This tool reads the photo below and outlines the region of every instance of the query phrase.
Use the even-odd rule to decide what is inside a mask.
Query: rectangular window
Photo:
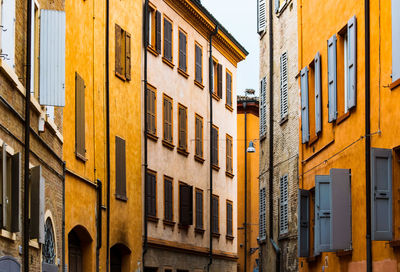
[[[155,53],[155,52],[160,53],[160,48],[161,48],[160,44],[161,38],[161,13],[157,10],[155,6],[149,3],[148,16],[148,46],[152,49],[156,51],[151,51]]]
[[[171,178],[164,176],[164,219],[168,221],[173,221],[173,182],[172,178]]]
[[[85,136],[85,83],[82,77],[75,71],[75,151],[77,158],[82,159],[80,160],[86,161]]]
[[[308,69],[309,67],[308,74],[308,109],[309,127],[310,143],[313,143],[316,139],[317,141],[316,125],[315,112],[316,108],[315,101],[316,103],[315,90],[315,71],[314,60],[309,64]]]
[[[172,145],[173,143],[173,109],[172,105],[173,103],[172,98],[164,94],[163,101],[163,140],[168,143]]]
[[[213,195],[212,198],[212,233],[215,234],[219,234],[219,197],[215,195]]]
[[[226,134],[226,170],[227,174],[233,174],[233,149],[232,138],[230,135]]]
[[[164,15],[164,48],[163,59],[165,59],[171,63],[172,63],[173,57],[173,49],[172,51],[173,44],[172,37],[173,37],[172,33],[173,33],[172,25],[172,21],[171,21],[166,17]]]
[[[232,107],[232,74],[227,68],[226,70],[226,104],[228,108],[228,109],[233,110]]]
[[[186,73],[187,71],[187,35],[184,31],[180,29],[179,32],[179,69]]]
[[[287,118],[288,114],[288,61],[287,52],[285,52],[281,55],[280,60],[280,112],[281,120]]]
[[[226,235],[229,236],[233,236],[233,205],[231,201],[227,200],[226,204],[227,222],[227,228]]]
[[[125,140],[117,136],[115,138],[115,147],[116,179],[116,195],[117,199],[123,200],[127,201],[126,188],[126,147]]]
[[[201,86],[203,82],[203,74],[202,67],[203,61],[202,50],[202,46],[197,43],[195,43],[195,84],[196,82],[199,83]]]
[[[200,116],[196,114],[195,117],[195,156],[199,159],[203,159],[203,118]]]
[[[193,224],[193,187],[188,185],[184,183],[180,183],[179,188],[179,196],[180,202],[179,200],[180,210],[180,225],[184,226],[188,226]]]
[[[187,108],[184,106],[180,104],[178,104],[178,110],[179,116],[178,114],[179,132],[179,138],[178,142],[179,142],[178,148],[182,151],[186,152],[187,150]]]
[[[288,212],[289,214],[288,199],[288,175],[285,175],[280,178],[280,197],[279,202],[280,200],[279,221],[279,231],[280,235],[282,235],[288,233],[289,227],[289,218]]]
[[[146,184],[146,197],[147,215],[150,217],[156,217],[157,215],[157,211],[156,204],[157,206],[156,197],[156,193],[157,173],[149,170],[147,173]]]
[[[214,168],[214,169],[219,170],[219,130],[215,125],[213,125],[212,130],[212,155],[211,153],[212,159],[212,164]]]
[[[196,189],[196,229],[203,230],[204,227],[203,222],[203,191],[199,189]]]
[[[120,25],[115,24],[115,73],[120,79],[129,81],[131,78],[131,35],[119,26]]]
[[[152,136],[156,136],[157,134],[156,112],[156,89],[148,84],[147,87],[147,132]]]

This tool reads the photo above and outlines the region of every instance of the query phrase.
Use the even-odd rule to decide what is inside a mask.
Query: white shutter
[[[0,57],[7,63],[10,68],[14,69],[15,63],[15,12],[16,14],[15,7],[15,0],[1,0],[1,26],[0,30],[1,40],[1,48]]]
[[[280,200],[279,221],[279,225],[280,235],[285,234],[288,232],[288,185],[288,177],[287,175],[280,177]]]
[[[266,77],[265,77],[261,80],[260,85],[260,137],[264,136],[266,133]]]
[[[266,25],[266,0],[257,0],[257,4],[258,20],[258,33],[265,31]]]
[[[261,189],[260,188],[259,205],[259,240],[261,241],[266,239],[266,191],[265,187]]]
[[[281,119],[284,119],[288,114],[288,65],[287,52],[286,52],[281,55],[280,60],[280,95]]]

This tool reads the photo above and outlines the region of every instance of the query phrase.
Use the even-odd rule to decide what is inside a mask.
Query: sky
[[[243,95],[245,89],[250,88],[256,90],[256,94],[258,95],[259,65],[258,56],[259,58],[259,37],[257,33],[257,10],[256,1],[240,0],[201,0],[201,2],[214,16],[235,38],[249,53],[246,59],[238,64],[237,75],[237,95]]]

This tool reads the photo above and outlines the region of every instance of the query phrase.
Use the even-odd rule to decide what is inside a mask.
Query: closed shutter
[[[328,41],[328,122],[333,122],[337,117],[337,48],[336,50],[337,44],[337,39],[335,34]]]
[[[173,203],[172,188],[172,181],[168,179],[165,179],[164,184],[165,188],[164,189],[165,209],[165,215],[164,215],[166,220],[172,221],[173,213],[172,209],[173,209]]]
[[[154,90],[148,89],[147,92],[147,131],[151,134],[156,135],[156,95]]]
[[[227,73],[226,74],[226,92],[227,90],[226,99],[226,103],[227,105],[232,106],[232,78],[231,74]]]
[[[166,101],[168,102],[168,141],[172,142],[173,136],[172,119],[172,101],[170,100]]]
[[[349,21],[347,25],[348,45],[347,65],[346,69],[348,69],[348,89],[347,96],[348,94],[347,101],[347,107],[350,109],[356,106],[356,92],[357,86],[356,84],[357,78],[357,30],[356,18],[354,15]]]
[[[115,146],[116,176],[116,196],[120,198],[126,199],[126,147],[125,140],[117,136],[115,138]]]
[[[263,137],[266,133],[266,123],[267,125],[266,116],[266,77],[263,77],[261,81],[260,82],[260,137]]]
[[[200,119],[196,117],[195,118],[195,154],[198,156],[200,156]]]
[[[265,31],[266,25],[266,0],[258,0],[257,2],[257,6],[258,24],[258,28],[257,32],[259,33],[263,33],[261,32]]]
[[[186,62],[186,54],[187,46],[186,35],[182,32],[180,30],[179,35],[179,68],[186,72],[187,71]]]
[[[44,211],[45,205],[44,207],[45,195],[45,184],[44,180],[42,176],[42,170],[40,165],[31,169],[30,176],[30,202],[31,200],[30,207],[30,239],[34,239],[37,238],[39,243],[44,244]]]
[[[219,200],[218,197],[214,196],[212,198],[212,214],[212,232],[216,234],[220,233],[219,232],[219,202],[218,204]]]
[[[187,136],[186,121],[187,115],[186,117],[187,112],[185,108],[181,107],[179,107],[179,147],[182,149],[186,150],[187,148]]]
[[[371,159],[372,168],[371,166],[372,186],[372,205],[371,209],[372,213],[372,240],[379,241],[388,241],[392,239],[392,151],[389,149],[384,149],[372,148]]]
[[[288,63],[287,52],[286,52],[281,55],[280,60],[280,90],[281,94],[280,101],[281,119],[284,119],[288,114]]]
[[[266,239],[266,191],[265,187],[263,188],[261,188],[259,194],[260,194],[259,199],[259,237],[260,241],[262,241]]]
[[[400,1],[396,0],[392,0],[391,2],[392,6],[391,5],[392,15],[392,82],[396,81],[396,80],[400,79],[400,49],[399,51],[400,45],[400,12],[399,14],[400,8]]]
[[[152,216],[155,217],[156,215],[156,175],[152,173],[148,173],[147,175],[146,186],[146,200],[147,210],[148,216]]]
[[[315,217],[314,240],[314,247],[315,255],[319,255],[321,251],[322,252],[330,251],[331,247],[331,179],[329,175],[323,176],[318,174],[315,178]]]
[[[17,1],[13,0],[2,0],[1,3],[1,22],[0,22],[3,26],[0,37],[1,37],[1,50],[0,52],[3,57],[3,59],[7,64],[10,68],[14,69],[15,63],[15,33],[16,11],[15,6]]]
[[[321,57],[319,52],[318,51],[314,59],[315,83],[314,81],[315,89],[315,130],[316,134],[317,134],[322,131],[322,115],[321,117],[322,109],[322,98],[321,93],[322,95],[321,80]]]
[[[226,171],[230,173],[234,172],[233,171],[232,160],[232,139],[231,137],[227,135],[226,144]]]
[[[164,57],[171,61],[172,61],[172,25],[168,20],[164,18]]]
[[[288,232],[289,225],[288,220],[288,176],[286,175],[280,178],[280,200],[279,221],[279,231],[280,235],[285,234]]]
[[[301,70],[301,124],[302,138],[302,142],[303,144],[308,142],[309,140],[309,114],[308,91],[308,68],[306,67]]]
[[[196,194],[196,228],[201,229],[203,229],[203,195],[201,191],[197,191]]]
[[[76,155],[82,158],[84,158],[86,154],[85,143],[85,83],[82,77],[76,72],[75,73],[75,116],[76,120],[75,129],[76,129],[75,133],[76,139],[75,138],[76,144]]]
[[[185,184],[181,184],[180,187],[180,224],[185,226],[192,225],[193,221],[193,187]]]
[[[233,234],[233,224],[232,215],[233,217],[232,212],[232,204],[228,202],[227,205],[227,235],[228,235],[232,236]]]
[[[115,71],[117,74],[122,76],[122,65],[121,61],[122,57],[121,55],[122,47],[121,43],[122,39],[121,34],[122,36],[122,30],[120,26],[116,24],[115,25]]]
[[[39,101],[41,105],[54,106],[58,106],[63,107],[65,104],[65,42],[66,20],[66,16],[64,11],[48,10],[42,10],[40,12],[40,76],[40,92]]]
[[[298,216],[299,220],[298,225],[298,257],[308,257],[310,248],[309,247],[310,240],[309,239],[309,226],[310,222],[309,205],[309,191],[300,189],[299,191],[298,204]]]
[[[126,80],[130,81],[131,79],[131,35],[130,33],[126,33],[125,46],[125,76]]]
[[[219,163],[218,156],[218,131],[214,126],[212,129],[212,163],[217,166],[218,166],[218,161]]]
[[[156,45],[156,50],[160,55],[161,53],[161,13],[158,11],[157,10],[155,15],[156,23],[156,41],[155,47]]]
[[[20,152],[15,154],[12,157],[12,182],[11,187],[12,185],[11,192],[12,192],[11,197],[11,207],[12,211],[11,228],[11,232],[18,232],[20,231],[19,226],[19,222],[20,210],[19,205],[20,199],[20,195],[21,187],[20,189],[21,179],[21,154]]]
[[[217,66],[217,84],[218,82],[217,89],[217,94],[219,98],[222,98],[222,80],[223,82],[222,73],[222,66],[223,65],[219,64]]]
[[[1,227],[5,228],[8,224],[7,209],[8,205],[7,204],[7,193],[8,189],[7,174],[7,154],[6,147],[7,149],[7,144],[3,143],[1,157],[2,155],[2,166],[1,164],[2,170],[2,208],[1,210],[2,214],[1,218],[2,222]]]
[[[352,232],[351,219],[351,213],[352,209],[351,204],[351,192],[350,169],[330,169],[331,182],[331,190],[332,194],[331,199],[332,206],[331,223],[332,250],[340,250],[351,249],[352,241],[351,236]]]
[[[196,65],[195,77],[196,81],[200,82],[201,84],[202,80],[202,50],[196,43],[195,48],[195,67]]]

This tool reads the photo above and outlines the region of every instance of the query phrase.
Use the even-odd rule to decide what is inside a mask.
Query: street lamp
[[[247,153],[255,153],[256,150],[255,149],[253,141],[251,141],[250,140],[249,145],[247,149]]]

